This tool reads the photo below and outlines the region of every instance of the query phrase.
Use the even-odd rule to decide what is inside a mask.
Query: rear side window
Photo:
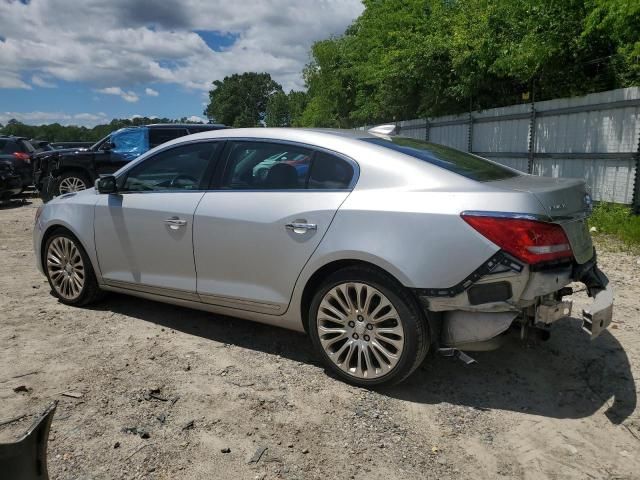
[[[304,189],[312,154],[311,150],[291,145],[263,142],[233,142],[231,146],[227,163],[227,171],[222,187],[233,189],[272,190]]]
[[[161,128],[159,129],[149,128],[149,139],[150,147],[153,148],[164,143],[177,138],[187,135],[188,133],[186,129]]]
[[[471,179],[482,182],[500,180],[519,176],[517,172],[485,159],[447,147],[419,140],[402,137],[390,137],[389,139],[379,138],[361,138],[365,142],[374,144],[408,155]]]
[[[335,156],[322,152],[317,152],[314,156],[309,177],[308,186],[309,189],[347,189],[351,183],[354,172],[352,165],[346,161]]]

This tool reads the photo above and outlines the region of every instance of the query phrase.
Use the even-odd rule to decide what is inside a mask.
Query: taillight
[[[14,152],[13,154],[17,159],[30,163],[30,155],[26,153],[20,152]]]
[[[533,220],[517,218],[482,216],[462,213],[462,218],[471,226],[485,237],[500,247],[504,251],[529,264],[534,264],[547,261],[573,257],[569,241],[562,227],[556,224]]]

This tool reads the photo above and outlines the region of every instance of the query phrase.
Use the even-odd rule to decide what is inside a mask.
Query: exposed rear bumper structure
[[[597,337],[604,330],[609,326],[612,320],[613,310],[613,301],[614,295],[607,276],[598,268],[595,251],[593,257],[589,262],[582,265],[575,265],[573,275],[575,280],[581,282],[586,286],[589,296],[594,299],[591,305],[582,311],[583,323],[583,329],[590,334],[592,339]]]
[[[582,282],[586,287],[589,297],[593,298],[593,303],[582,311],[583,329],[594,339],[611,324],[613,309],[613,292],[606,275],[598,268],[595,249],[592,258],[583,264],[576,263],[540,271],[534,271],[526,266],[520,269],[511,268],[501,275],[495,275],[484,265],[473,273],[484,273],[468,279],[456,289],[422,289],[416,291],[429,311],[442,311],[441,345],[470,350],[487,350],[497,348],[501,343],[496,339],[516,324],[520,329],[545,330],[556,321],[571,315],[573,301],[562,299],[572,293],[571,288],[566,287],[571,281]],[[474,303],[470,290],[472,286],[497,285],[508,281],[512,287],[507,292],[511,297],[503,301],[489,301],[483,304]],[[502,262],[497,262],[493,256],[488,263],[508,266]],[[523,330],[522,339],[527,336]]]

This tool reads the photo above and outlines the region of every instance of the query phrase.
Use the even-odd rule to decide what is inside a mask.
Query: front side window
[[[149,191],[167,191],[176,190],[180,191],[199,190],[205,188],[208,180],[208,175],[211,171],[219,142],[207,142],[178,146],[161,152],[145,160],[131,169],[127,175],[121,190],[126,191],[144,192]]]
[[[112,152],[113,152],[128,160],[136,158],[149,150],[148,130],[145,128],[136,128],[134,129],[127,129],[116,132],[111,135],[110,141],[113,145]]]
[[[305,189],[312,151],[305,148],[282,144],[263,142],[236,142],[231,144],[227,165],[227,171],[223,184],[223,188],[233,189],[270,190]]]
[[[508,168],[480,157],[444,146],[406,137],[389,137],[388,139],[382,138],[361,138],[365,142],[374,144],[408,155],[471,179],[483,182],[499,180],[515,177],[520,174]]]

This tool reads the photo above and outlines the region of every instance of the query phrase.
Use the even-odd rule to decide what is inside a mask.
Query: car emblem
[[[566,204],[565,203],[561,203],[559,204],[551,205],[550,207],[552,211],[554,211],[561,210],[566,208]]]

